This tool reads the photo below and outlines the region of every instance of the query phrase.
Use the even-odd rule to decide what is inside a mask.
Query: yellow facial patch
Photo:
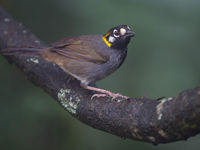
[[[109,37],[110,33],[109,31],[108,33],[103,36],[102,37],[103,41],[105,42],[108,47],[111,47],[111,43],[106,39],[108,35]]]

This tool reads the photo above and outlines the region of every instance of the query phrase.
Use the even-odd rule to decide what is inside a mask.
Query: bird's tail
[[[31,47],[8,47],[8,48],[1,50],[0,49],[0,54],[7,56],[10,55],[27,56],[38,56],[40,53],[42,49],[43,48]]]

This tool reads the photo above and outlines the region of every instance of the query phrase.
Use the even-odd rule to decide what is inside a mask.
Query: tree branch
[[[180,140],[184,140],[191,136],[198,134],[200,131],[200,87],[184,91],[172,98],[164,98],[158,101],[148,98],[144,98],[116,99],[112,100],[111,98],[98,98],[91,100],[92,92],[86,90],[81,88],[77,80],[67,82],[70,76],[61,70],[57,65],[47,62],[41,58],[37,57],[19,56],[6,56],[6,59],[10,62],[16,64],[22,71],[28,79],[45,90],[49,94],[67,111],[79,120],[88,125],[100,130],[125,138],[148,142],[155,144],[163,143],[167,143]],[[23,46],[42,47],[46,47],[47,45],[35,36],[22,25],[9,16],[1,7],[0,9],[0,37],[1,49],[12,46]]]

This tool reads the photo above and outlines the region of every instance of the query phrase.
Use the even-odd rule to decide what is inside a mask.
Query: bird
[[[132,31],[129,26],[125,25],[119,25],[114,27],[113,27],[104,34],[94,35],[83,35],[71,37],[66,38],[60,41],[56,42],[45,48],[36,48],[27,46],[23,47],[8,47],[0,52],[4,55],[33,55],[42,57],[46,61],[53,63],[57,65],[65,72],[69,74],[76,79],[80,81],[80,86],[88,90],[93,91],[98,93],[92,95],[91,100],[95,97],[103,97],[108,96],[114,98],[125,98],[125,99],[129,98],[118,93],[113,93],[107,90],[95,87],[91,85],[104,78],[112,73],[120,67],[124,61],[127,55],[128,45],[132,37],[135,36],[135,32]]]

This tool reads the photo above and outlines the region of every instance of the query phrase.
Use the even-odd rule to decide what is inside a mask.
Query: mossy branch
[[[81,88],[78,81],[74,80],[67,82],[70,76],[65,73],[57,66],[46,61],[39,57],[15,56],[7,56],[6,59],[11,63],[16,64],[29,80],[46,91],[49,94],[62,106],[71,114],[79,120],[92,127],[124,138],[128,138],[156,144],[163,143],[167,143],[180,140],[184,140],[191,136],[198,134],[200,131],[200,87],[184,91],[172,98],[164,98],[158,101],[148,98],[113,99],[109,98],[110,97],[90,100],[93,93]],[[1,49],[12,46],[46,47],[47,45],[35,36],[22,25],[9,16],[1,7],[0,9],[0,35]]]

